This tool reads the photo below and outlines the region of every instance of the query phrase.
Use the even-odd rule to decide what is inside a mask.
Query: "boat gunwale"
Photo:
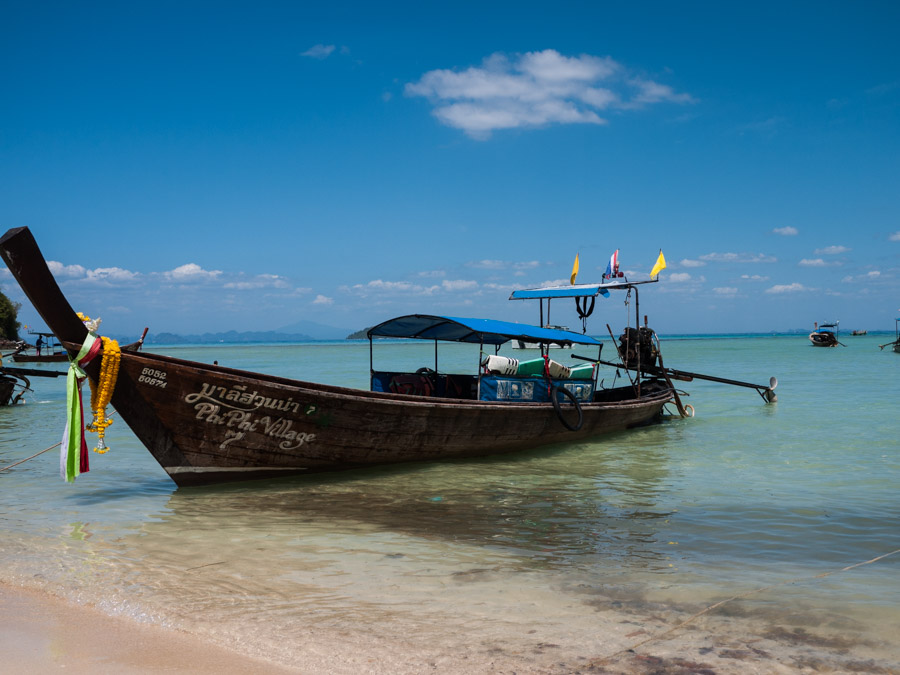
[[[298,390],[308,390],[325,397],[377,400],[387,403],[394,402],[406,405],[452,407],[461,409],[474,408],[526,409],[531,408],[541,409],[553,406],[552,402],[527,402],[488,401],[440,397],[434,397],[374,391],[351,387],[301,380],[270,374],[188,360],[162,354],[122,350],[121,358],[152,363],[167,363],[179,368],[187,368],[201,373],[206,372],[239,377],[251,381],[256,380],[270,385],[283,386]],[[667,388],[619,400],[580,402],[582,409],[623,409],[653,403],[659,400],[671,398],[671,391]],[[632,390],[630,386],[599,390],[607,392]],[[73,343],[65,342],[66,349],[74,349]]]

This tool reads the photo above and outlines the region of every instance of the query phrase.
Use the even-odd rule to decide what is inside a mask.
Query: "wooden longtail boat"
[[[878,346],[882,350],[887,346],[891,346],[893,351],[896,353],[900,353],[900,317],[895,320],[895,331],[896,339],[892,342],[887,343]]]
[[[809,334],[809,339],[813,346],[822,347],[835,347],[839,345],[838,334],[838,328],[839,322],[836,321],[832,323],[825,323],[820,326],[818,323],[815,324],[814,331]]]
[[[36,335],[43,343],[40,353],[35,346],[32,354],[31,350],[33,348],[29,345],[23,344],[21,349],[11,355],[13,361],[20,363],[55,363],[59,362],[64,363],[68,361],[68,354],[61,345],[54,341],[53,333],[31,332],[30,335]]]
[[[477,376],[437,373],[437,367],[404,373],[372,372],[372,390],[367,391],[295,380],[141,352],[137,343],[122,348],[118,378],[111,402],[116,411],[179,487],[356,468],[380,464],[490,455],[580,440],[653,422],[674,395],[671,385],[656,377],[636,381],[633,386],[596,390],[596,378],[589,380],[510,379],[511,383],[485,373],[481,366]],[[388,321],[369,330],[371,355],[374,337],[425,339],[439,341],[469,342],[497,349],[511,339],[596,347],[599,358],[600,342],[586,335],[505,322],[412,314]],[[0,254],[47,326],[74,358],[86,338],[87,330],[59,289],[29,229],[16,227],[0,238]],[[101,361],[96,357],[85,369],[96,381]],[[550,400],[524,396],[528,390],[546,393]]]
[[[0,406],[15,405],[22,401],[26,391],[31,391],[31,385],[29,377],[57,377],[65,375],[65,372],[58,371],[11,367],[4,367],[0,358]]]

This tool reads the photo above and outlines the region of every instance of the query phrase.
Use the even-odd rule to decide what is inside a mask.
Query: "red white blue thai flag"
[[[604,274],[604,278],[611,278],[617,276],[619,268],[618,255],[619,252],[618,249],[611,255],[608,265]]]

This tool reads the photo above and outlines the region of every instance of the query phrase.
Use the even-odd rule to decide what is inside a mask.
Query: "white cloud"
[[[493,282],[487,282],[482,285],[482,288],[487,291],[510,292],[521,288],[521,285],[515,284],[500,284]]]
[[[869,272],[855,276],[851,275],[847,275],[842,279],[842,283],[857,283],[867,281],[874,281],[880,279],[882,276],[882,272],[878,270],[870,270]]]
[[[889,240],[892,241],[900,241],[900,231],[899,231],[895,233],[894,233],[889,236]]]
[[[802,259],[798,264],[802,266],[815,267],[823,267],[828,264],[821,258],[816,259]]]
[[[795,282],[795,283],[783,285],[776,285],[766,290],[765,293],[775,294],[779,294],[799,292],[810,291],[811,289],[802,285],[802,284]]]
[[[379,279],[363,284],[357,284],[351,287],[341,287],[342,291],[354,293],[362,297],[367,297],[371,292],[375,292],[386,295],[432,295],[437,292],[443,287],[439,285],[425,286],[405,281],[386,281]]]
[[[766,281],[770,278],[768,276],[754,275],[750,275],[744,274],[739,278],[751,281]]]
[[[786,227],[774,228],[772,233],[778,234],[784,236],[794,236],[798,234],[797,228],[790,226],[784,226]]]
[[[687,273],[674,273],[669,275],[668,276],[668,281],[678,283],[685,282],[691,280],[691,274]]]
[[[706,264],[705,262],[698,260],[684,259],[679,262],[682,267],[693,268],[705,266]]]
[[[174,269],[163,273],[163,277],[167,280],[182,283],[196,281],[207,281],[214,280],[220,276],[222,272],[217,270],[213,271],[209,271],[205,270],[200,266],[194,263],[189,263],[181,266]]]
[[[313,299],[313,304],[322,305],[329,305],[333,304],[333,298],[318,294],[314,300]]]
[[[513,262],[498,260],[485,259],[483,260],[465,262],[466,267],[489,270],[498,270],[511,269],[519,271],[527,270],[536,268],[540,266],[539,261],[529,261]]]
[[[442,285],[443,289],[452,292],[463,290],[472,290],[477,288],[479,284],[475,281],[463,280],[443,280]]]
[[[440,69],[427,72],[416,82],[408,83],[405,88],[406,95],[427,97],[435,106],[433,113],[443,124],[460,129],[473,138],[484,139],[497,129],[531,128],[554,124],[607,124],[597,113],[610,108],[626,109],[664,102],[685,104],[694,101],[688,94],[676,93],[671,87],[648,80],[629,76],[624,67],[609,57],[600,57],[584,54],[571,58],[550,49],[513,55],[495,54],[485,59],[479,67],[471,67],[461,71]]]
[[[267,274],[260,274],[250,280],[244,281],[235,281],[226,283],[222,286],[227,289],[246,290],[250,290],[264,288],[278,288],[282,289],[290,287],[285,279],[279,275]]]
[[[467,262],[465,266],[480,269],[496,270],[505,269],[509,265],[505,261],[497,260],[490,260],[486,259],[484,260]]]
[[[641,104],[655,103],[666,101],[680,103],[689,103],[694,101],[689,94],[677,94],[670,86],[661,84],[651,81],[638,78],[633,78],[627,82],[638,90],[633,99],[634,102]]]
[[[326,58],[332,54],[335,49],[335,45],[329,45],[317,44],[302,53],[301,56],[304,56],[321,60]]]
[[[834,255],[849,252],[851,249],[847,247],[843,246],[830,246],[825,248],[817,249],[813,252],[817,254]]]
[[[763,254],[737,253],[711,253],[700,256],[700,260],[715,262],[750,263],[772,263],[777,262],[777,258]]]
[[[80,265],[63,265],[62,263],[55,261],[48,261],[47,264],[52,274],[56,277],[80,278],[86,275],[86,269]]]
[[[110,285],[134,282],[139,278],[139,274],[117,267],[112,267],[108,268],[98,268],[91,270],[87,270],[83,282],[86,283],[100,285]]]
[[[721,295],[728,296],[732,296],[738,294],[738,289],[734,287],[717,287],[712,289],[714,293]]]

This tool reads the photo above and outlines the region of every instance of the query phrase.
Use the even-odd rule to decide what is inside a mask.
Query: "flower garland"
[[[110,402],[117,380],[121,356],[121,350],[116,340],[101,336],[103,348],[99,381],[95,383],[92,378],[88,378],[91,390],[91,408],[93,415],[93,421],[87,426],[87,430],[98,434],[98,444],[93,450],[100,454],[106,453],[108,449],[105,444],[105,431],[112,424],[113,420],[106,417],[105,409]],[[89,318],[79,313],[78,315],[90,330],[95,330],[101,320],[93,321]]]

